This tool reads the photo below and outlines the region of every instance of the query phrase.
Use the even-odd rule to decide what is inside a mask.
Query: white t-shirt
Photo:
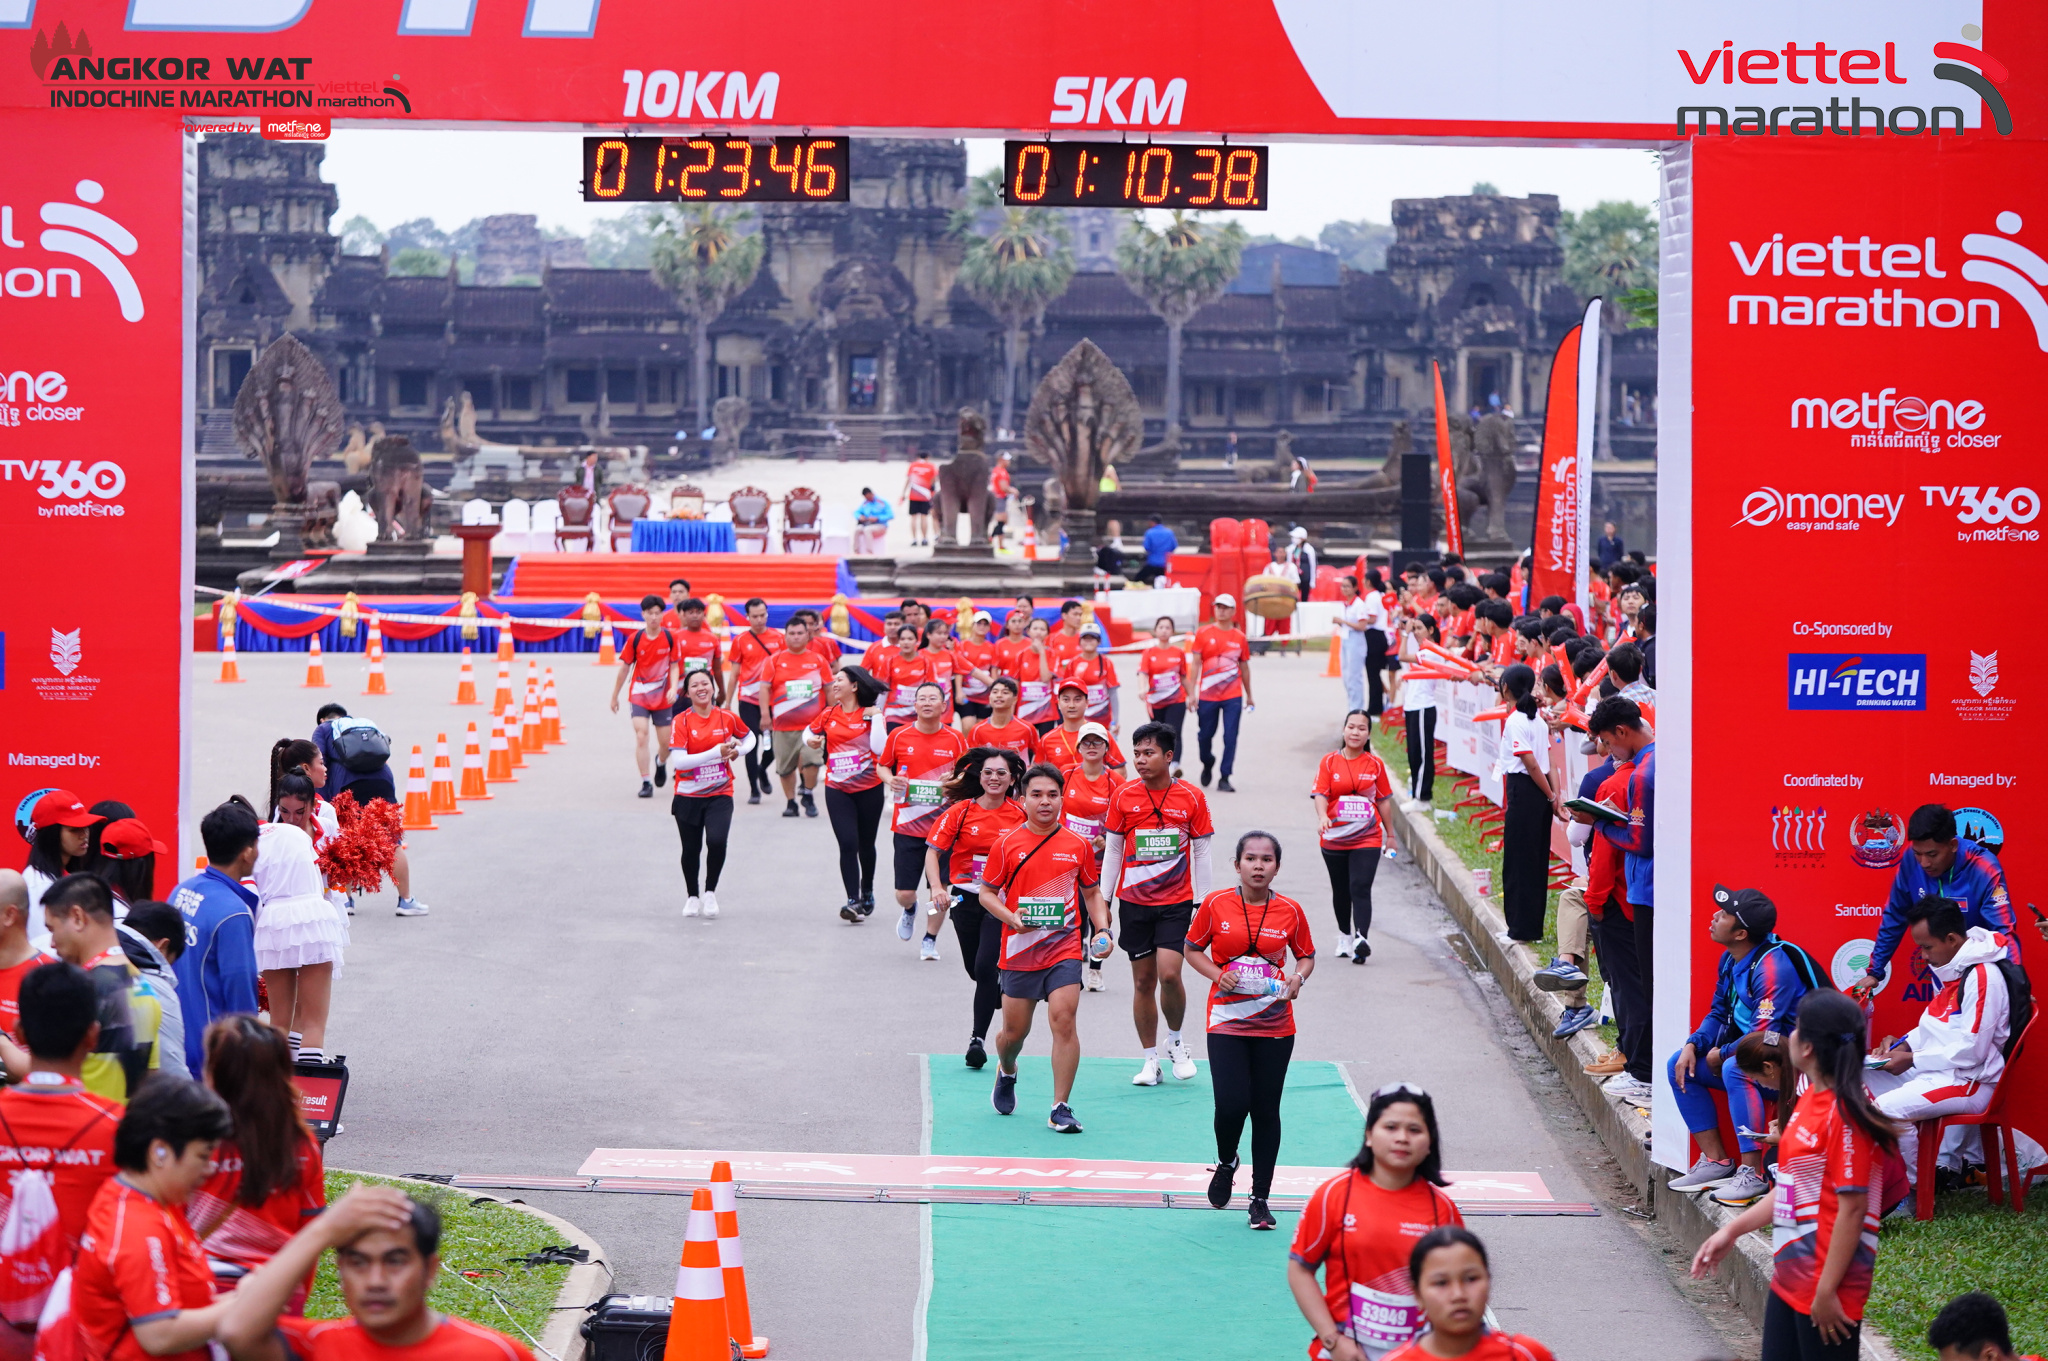
[[[1539,717],[1525,715],[1517,711],[1508,714],[1499,751],[1499,765],[1502,774],[1526,773],[1520,754],[1527,753],[1534,755],[1537,769],[1547,776],[1550,771],[1550,737],[1546,726]]]
[[[1355,603],[1363,607],[1362,613],[1356,617],[1370,629],[1376,629],[1385,634],[1391,633],[1389,612],[1381,593],[1367,590]],[[1347,618],[1353,617],[1347,613]]]
[[[1370,625],[1372,621],[1370,610],[1363,596],[1354,599],[1342,607],[1339,615],[1347,625]],[[1347,629],[1347,633],[1355,632],[1355,629]]]
[[[1403,679],[1398,695],[1399,702],[1404,711],[1421,711],[1435,708],[1438,703],[1438,688],[1440,683],[1436,678]]]

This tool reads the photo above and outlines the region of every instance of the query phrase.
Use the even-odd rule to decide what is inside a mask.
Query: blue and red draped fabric
[[[268,598],[242,600],[237,606],[236,645],[238,652],[304,651],[317,633],[324,652],[362,651],[367,645],[369,617],[377,613],[386,650],[394,652],[459,652],[465,645],[475,651],[495,650],[500,630],[509,628],[517,651],[597,652],[601,645],[601,636],[584,636],[582,602],[513,601],[477,603],[477,638],[464,640],[459,602],[451,599],[359,599],[355,637],[343,638],[336,600],[300,601]],[[602,607],[605,620],[636,625],[639,615],[608,604]],[[571,621],[568,627],[541,624],[543,620]],[[446,624],[424,620],[422,616],[446,618]]]

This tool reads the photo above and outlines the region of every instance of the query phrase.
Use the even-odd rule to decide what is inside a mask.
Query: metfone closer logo
[[[1792,710],[1857,710],[1882,709],[1922,711],[1926,708],[1927,664],[1926,654],[1825,654],[1795,653],[1788,656],[1788,708]]]

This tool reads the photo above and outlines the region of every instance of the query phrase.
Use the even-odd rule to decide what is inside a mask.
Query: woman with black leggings
[[[1551,737],[1538,712],[1533,668],[1517,662],[1503,670],[1498,689],[1503,704],[1509,707],[1497,757],[1504,787],[1501,900],[1510,939],[1532,944],[1545,934],[1552,821],[1558,812],[1550,775]]]
[[[1372,952],[1367,937],[1372,923],[1372,889],[1383,850],[1386,823],[1395,815],[1391,774],[1369,746],[1371,718],[1364,709],[1354,709],[1345,716],[1339,749],[1321,758],[1312,792],[1319,816],[1319,844],[1330,882],[1333,909],[1340,935],[1338,952],[1361,964]]]
[[[1248,1209],[1250,1229],[1272,1230],[1277,1224],[1267,1204],[1281,1143],[1280,1105],[1295,1035],[1291,1004],[1314,969],[1314,947],[1306,917],[1298,902],[1270,891],[1281,864],[1281,847],[1273,834],[1252,830],[1238,840],[1233,863],[1240,877],[1239,887],[1211,892],[1198,907],[1188,930],[1185,962],[1211,981],[1207,1015],[1207,1043],[1215,1105],[1214,1126],[1219,1158],[1207,1193],[1212,1207],[1224,1209],[1231,1199],[1240,1138],[1247,1118],[1252,1126],[1253,1177]],[[1290,977],[1284,970],[1290,950],[1298,968]]]
[[[884,688],[872,674],[857,665],[842,668],[830,681],[827,706],[804,733],[804,743],[825,752],[825,805],[838,846],[840,872],[847,899],[838,914],[849,923],[863,922],[874,910],[873,885],[877,856],[877,834],[887,804],[876,760],[883,738],[879,711],[874,707]]]
[[[695,671],[684,686],[687,705],[676,717],[668,763],[673,782],[671,809],[681,841],[681,864],[687,892],[683,916],[716,919],[720,912],[715,893],[724,863],[733,807],[731,761],[753,749],[758,739],[735,714],[714,705],[715,687],[710,671]],[[704,862],[701,898],[699,871],[700,854]]]
[[[1021,787],[1026,767],[1017,753],[1000,747],[978,746],[958,757],[943,792],[948,805],[927,840],[926,878],[952,897],[951,917],[964,969],[975,983],[971,1035],[964,1055],[967,1066],[978,1069],[986,1062],[985,1042],[989,1025],[1000,1006],[999,959],[1002,924],[979,903],[983,861],[997,838],[1026,820],[1022,809],[1011,794]]]

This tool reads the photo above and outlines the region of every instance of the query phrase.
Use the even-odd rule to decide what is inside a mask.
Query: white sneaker
[[[920,959],[926,961],[937,961],[940,957],[937,941],[931,937],[924,937],[920,943]]]
[[[688,896],[681,915],[687,918],[693,918],[702,915],[702,907],[700,898],[696,896]]]
[[[1717,1203],[1732,1208],[1748,1206],[1771,1192],[1771,1182],[1754,1168],[1743,1164],[1731,1179],[1711,1194],[1710,1198]]]
[[[914,930],[914,908],[907,907],[902,909],[897,931],[900,940],[908,941],[913,938]]]
[[[414,899],[400,898],[397,903],[395,914],[400,917],[417,917],[427,915],[429,911],[428,907]]]
[[[1172,1075],[1178,1080],[1186,1081],[1196,1076],[1198,1071],[1197,1064],[1188,1051],[1184,1039],[1170,1040],[1165,1049],[1171,1064]]]
[[[719,907],[714,892],[707,890],[702,896],[702,914],[705,919],[716,919],[719,914]]]
[[[1607,1094],[1641,1107],[1650,1108],[1655,1090],[1647,1083],[1640,1081],[1624,1071],[1613,1076],[1603,1086],[1603,1091]]]
[[[1721,1186],[1734,1179],[1738,1165],[1735,1158],[1717,1162],[1702,1155],[1692,1166],[1688,1172],[1668,1183],[1668,1189],[1681,1192],[1696,1192]]]
[[[1083,986],[1085,992],[1106,992],[1106,982],[1103,969],[1095,968],[1084,968],[1083,977]]]
[[[1162,1077],[1161,1065],[1156,1057],[1148,1057],[1144,1061],[1139,1072],[1132,1078],[1132,1084],[1140,1086],[1155,1086],[1160,1085]]]

